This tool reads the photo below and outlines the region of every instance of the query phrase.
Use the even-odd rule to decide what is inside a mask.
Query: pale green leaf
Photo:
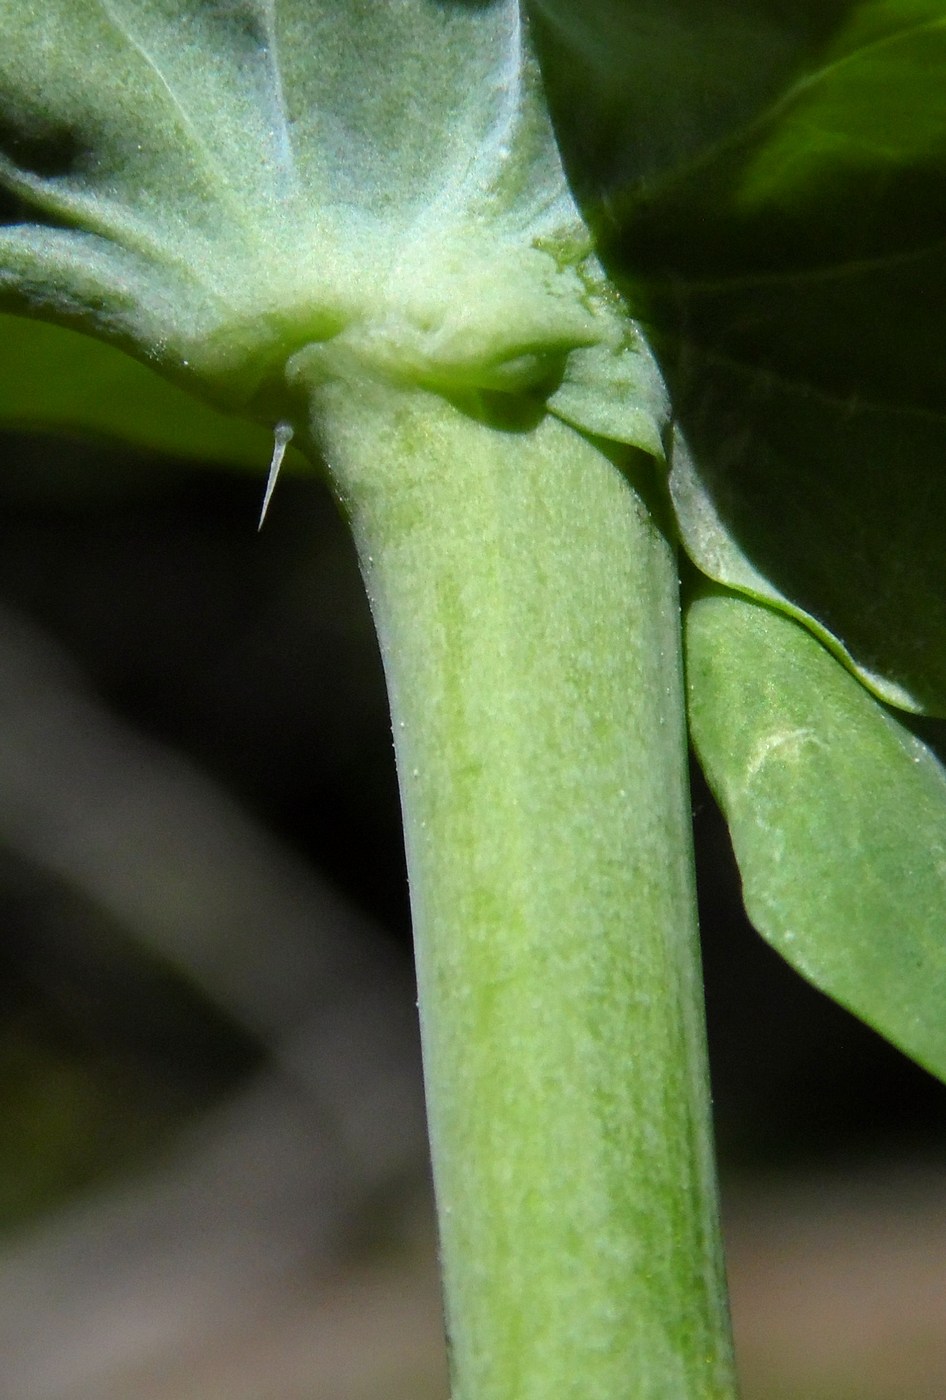
[[[615,353],[628,342],[627,319],[590,253],[590,239],[565,181],[519,5],[512,0],[345,0],[234,0],[47,0],[41,7],[0,0],[4,44],[0,50],[0,181],[16,202],[15,221],[0,229],[0,306],[58,320],[113,340],[169,377],[240,413],[272,422],[300,413],[290,362],[303,351],[308,374],[346,377],[352,367],[462,397],[497,391],[545,395],[576,382],[567,411],[573,420],[614,418],[625,435],[652,449],[660,437],[662,405],[649,352],[639,339],[620,376],[631,400],[622,414],[596,405],[583,366],[572,375],[568,358],[602,344]]]
[[[770,607],[719,590],[700,597],[689,608],[686,630],[691,733],[708,780],[727,818],[742,879],[747,913],[760,932],[803,976],[851,1010],[940,1077],[946,1076],[946,772],[936,755],[883,706],[806,629]]]

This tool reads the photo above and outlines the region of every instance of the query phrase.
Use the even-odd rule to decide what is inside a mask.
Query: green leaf
[[[718,590],[701,596],[689,607],[686,630],[691,733],[708,780],[727,818],[742,878],[747,913],[759,931],[803,976],[843,1004],[942,1079],[946,1076],[946,772],[936,755],[860,685],[807,630],[770,607]]]
[[[136,447],[223,464],[261,469],[267,465],[272,449],[272,435],[263,428],[220,413],[165,380],[124,353],[90,337],[43,322],[8,315],[0,317],[0,425],[23,430],[44,429],[126,442]]]
[[[607,257],[648,326],[668,380],[677,428],[671,485],[683,542],[697,566],[713,578],[800,616],[886,701],[918,711],[946,715],[946,573],[940,523],[946,516],[946,240],[946,13],[941,0],[847,0],[818,7],[796,0],[734,6],[714,0],[700,20],[690,0],[671,0],[656,18],[649,1],[621,6],[600,0],[569,20],[563,0],[543,0],[561,35],[575,30],[573,73],[591,73],[586,29],[598,19],[596,60],[627,109],[624,170],[605,151],[596,174],[610,196],[598,219]],[[666,91],[650,114],[680,101],[681,133],[650,160],[648,127],[640,87],[642,55],[654,57]],[[575,128],[593,125],[602,101],[588,85],[586,108],[559,114],[566,150],[581,142]],[[743,74],[730,101],[717,86],[717,72]],[[674,68],[674,43],[690,57]],[[552,90],[566,64],[560,51]]]
[[[604,196],[616,198],[704,154],[707,149],[741,129],[786,89],[804,58],[834,26],[849,0],[641,0],[532,0],[546,84],[573,187],[592,203]]]
[[[633,397],[620,431],[649,450],[658,450],[665,399],[647,347],[628,332],[626,317],[590,253],[590,239],[566,185],[519,10],[514,0],[345,0],[240,0],[221,6],[201,0],[48,0],[41,8],[0,0],[4,41],[0,56],[0,176],[24,220],[0,229],[0,305],[80,327],[113,341],[169,376],[231,409],[272,422],[300,411],[291,360],[304,351],[307,376],[346,377],[352,365],[459,397],[504,392],[549,395],[563,385],[570,421],[621,416],[590,403],[584,362],[573,372],[568,359],[600,347],[628,362],[620,378]]]

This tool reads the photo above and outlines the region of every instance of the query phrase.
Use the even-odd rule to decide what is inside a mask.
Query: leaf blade
[[[845,671],[806,629],[772,609],[721,590],[710,590],[690,604],[686,627],[691,734],[707,778],[727,818],[742,877],[747,913],[758,930],[805,978],[836,999],[940,1078],[946,1075],[946,772],[937,757]]]
[[[689,121],[685,142],[654,171],[634,160],[599,223],[608,262],[648,329],[668,382],[677,432],[670,482],[682,541],[693,562],[711,577],[803,618],[886,701],[923,714],[946,715],[946,564],[936,521],[945,517],[946,289],[946,29],[939,0],[850,0],[816,9],[801,0],[744,8],[742,29],[726,3],[711,3],[706,15],[747,73],[744,97],[727,111],[722,98],[700,116],[696,81],[682,99]],[[634,73],[633,26],[651,13],[647,4],[622,8],[628,37],[602,61]],[[693,30],[689,0],[675,0],[664,18],[681,35]],[[557,0],[542,0],[542,9],[564,10]],[[594,13],[609,11],[609,0],[598,0]]]

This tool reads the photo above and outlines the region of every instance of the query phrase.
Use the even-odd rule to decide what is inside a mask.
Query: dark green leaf
[[[671,481],[685,547],[704,573],[806,618],[884,699],[909,709],[946,714],[946,571],[940,535],[946,507],[946,16],[942,0],[857,0],[814,6],[803,0],[701,7],[679,0],[661,6],[600,0],[570,17],[562,0],[543,0],[560,45],[551,67],[553,86],[569,80],[560,48],[571,37],[574,83],[597,62],[627,115],[620,129],[628,166],[620,171],[613,156],[599,173],[612,192],[599,226],[634,309],[649,321],[669,382],[679,434]],[[686,132],[650,162],[646,147],[660,115],[679,100]],[[589,82],[587,112],[560,117],[568,149],[604,109]],[[659,54],[660,96],[641,67]],[[720,71],[732,78],[730,100],[716,82]]]
[[[694,160],[702,160],[709,149],[737,132],[780,97],[850,7],[852,0],[582,0],[531,0],[546,85],[573,186],[592,205],[604,197],[621,198]]]

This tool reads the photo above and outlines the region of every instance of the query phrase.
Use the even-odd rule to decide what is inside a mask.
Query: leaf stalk
[[[623,471],[591,442],[550,415],[500,427],[437,396],[368,379],[315,386],[312,405],[333,482],[352,523],[387,674],[406,833],[427,1094],[454,1400],[729,1400],[735,1393],[718,1225],[693,878],[675,554],[649,507],[650,459],[628,455]]]

